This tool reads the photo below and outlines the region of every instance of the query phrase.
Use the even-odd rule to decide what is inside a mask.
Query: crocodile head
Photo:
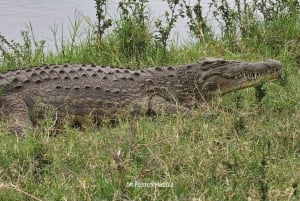
[[[203,97],[211,97],[212,95],[219,94],[223,95],[231,91],[253,86],[258,84],[264,80],[270,80],[276,78],[279,74],[281,67],[281,63],[277,61],[273,60],[269,60],[265,61],[252,63],[246,62],[230,61],[226,61],[222,59],[216,58],[206,58],[198,61],[198,65],[200,64],[200,67],[198,66],[198,76],[197,81],[200,88],[201,93]],[[201,73],[199,73],[200,69]]]

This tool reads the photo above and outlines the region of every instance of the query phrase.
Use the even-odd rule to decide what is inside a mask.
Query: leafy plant
[[[106,16],[106,10],[107,0],[94,0],[96,5],[95,8],[96,8],[97,24],[97,32],[98,40],[101,42],[103,38],[103,36],[105,32],[105,30],[112,26],[112,19],[107,19]]]
[[[203,16],[203,9],[201,5],[201,0],[198,0],[196,4],[193,6],[189,5],[186,0],[183,0],[183,3],[186,15],[187,16],[189,20],[188,23],[189,29],[193,35],[201,41],[205,42],[206,38],[206,37],[211,35],[211,30],[207,23],[207,21],[206,17]]]
[[[178,3],[181,1],[177,0],[161,0],[167,2],[169,10],[165,11],[164,15],[165,19],[165,24],[164,24],[162,19],[156,19],[155,24],[157,30],[155,35],[156,43],[158,47],[162,47],[164,55],[166,55],[167,42],[170,37],[171,30],[173,29],[179,17],[184,17],[184,12],[182,8],[182,3]]]
[[[120,16],[120,20],[117,25],[116,29],[113,31],[116,33],[117,41],[120,51],[125,57],[127,59],[132,59],[138,61],[146,57],[148,49],[150,45],[151,41],[151,37],[147,23],[147,21],[149,18],[148,14],[147,7],[148,0],[143,0],[139,1],[135,0],[124,0],[119,2]]]
[[[39,63],[44,63],[45,59],[45,52],[44,52],[46,40],[36,41],[33,32],[31,24],[30,26],[31,32],[31,36],[29,31],[21,31],[21,35],[23,39],[23,44],[18,42],[12,41],[8,41],[4,36],[0,34],[0,52],[1,50],[0,58],[2,57],[1,61],[3,66],[6,66],[8,69],[21,67],[25,66],[32,65]]]

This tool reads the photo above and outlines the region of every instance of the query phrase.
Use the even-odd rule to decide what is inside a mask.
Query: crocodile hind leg
[[[186,116],[190,116],[191,114],[190,110],[188,108],[174,104],[168,101],[162,97],[160,96],[154,96],[150,99],[148,107],[149,111],[155,114],[158,114],[163,113],[168,115],[177,114],[175,113],[180,112],[182,113]]]
[[[25,129],[28,127],[32,127],[32,124],[30,120],[29,115],[28,108],[24,100],[14,96],[6,96],[1,100],[2,104],[3,111],[7,111],[3,113],[5,114],[9,114],[8,116],[3,118],[7,118],[8,125],[8,129],[10,133],[15,134],[21,137],[25,137]]]

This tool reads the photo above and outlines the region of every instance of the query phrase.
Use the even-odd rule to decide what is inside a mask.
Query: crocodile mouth
[[[281,66],[276,66],[276,67],[258,70],[250,70],[245,70],[240,72],[228,73],[228,72],[223,74],[220,79],[216,79],[218,84],[219,88],[221,94],[225,94],[232,91],[249,87],[254,86],[265,80],[271,80],[276,78],[280,75]]]
[[[264,71],[258,72],[249,72],[251,71],[241,72],[234,75],[225,73],[223,76],[228,79],[238,80],[239,79],[256,80],[261,78],[264,79],[272,79],[276,78],[279,74],[280,72],[280,68],[275,68],[277,69],[269,69]]]

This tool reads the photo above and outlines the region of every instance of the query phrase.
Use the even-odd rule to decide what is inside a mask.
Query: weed
[[[146,10],[146,6],[148,1],[142,0],[144,1],[128,0],[124,0],[119,3],[120,15],[120,20],[117,25],[116,29],[114,31],[116,35],[116,39],[121,53],[125,56],[126,59],[132,58],[136,61],[140,61],[146,58],[148,53],[149,47],[151,44],[151,38],[147,24],[147,19],[149,19],[148,13]]]
[[[163,25],[163,20],[158,18],[155,22],[156,30],[157,28],[156,34],[154,37],[159,48],[161,47],[163,50],[164,57],[166,57],[166,54],[167,42],[170,37],[171,30],[173,29],[178,18],[179,17],[184,17],[184,12],[182,9],[182,4],[178,2],[180,1],[178,0],[162,0],[167,2],[168,4],[169,11],[165,11],[164,15],[166,23],[167,24]]]
[[[106,8],[107,0],[95,0],[96,7],[97,25],[97,34],[99,42],[101,43],[104,34],[106,29],[107,29],[112,26],[112,19],[106,19]]]
[[[211,30],[208,25],[206,17],[203,16],[203,9],[201,5],[201,0],[198,0],[196,4],[194,6],[190,6],[187,2],[186,0],[183,0],[184,9],[185,9],[186,16],[189,20],[188,25],[190,30],[200,41],[205,43],[206,39],[206,38],[211,36]]]
[[[31,24],[30,26],[31,32],[31,37],[29,31],[22,31],[21,33],[24,43],[24,44],[6,40],[4,36],[0,35],[0,48],[1,54],[3,58],[1,62],[2,64],[5,68],[2,70],[9,70],[7,69],[17,68],[25,66],[31,66],[38,63],[44,63],[45,59],[45,51],[44,53],[45,46],[45,42],[44,40],[38,41],[35,40]]]

